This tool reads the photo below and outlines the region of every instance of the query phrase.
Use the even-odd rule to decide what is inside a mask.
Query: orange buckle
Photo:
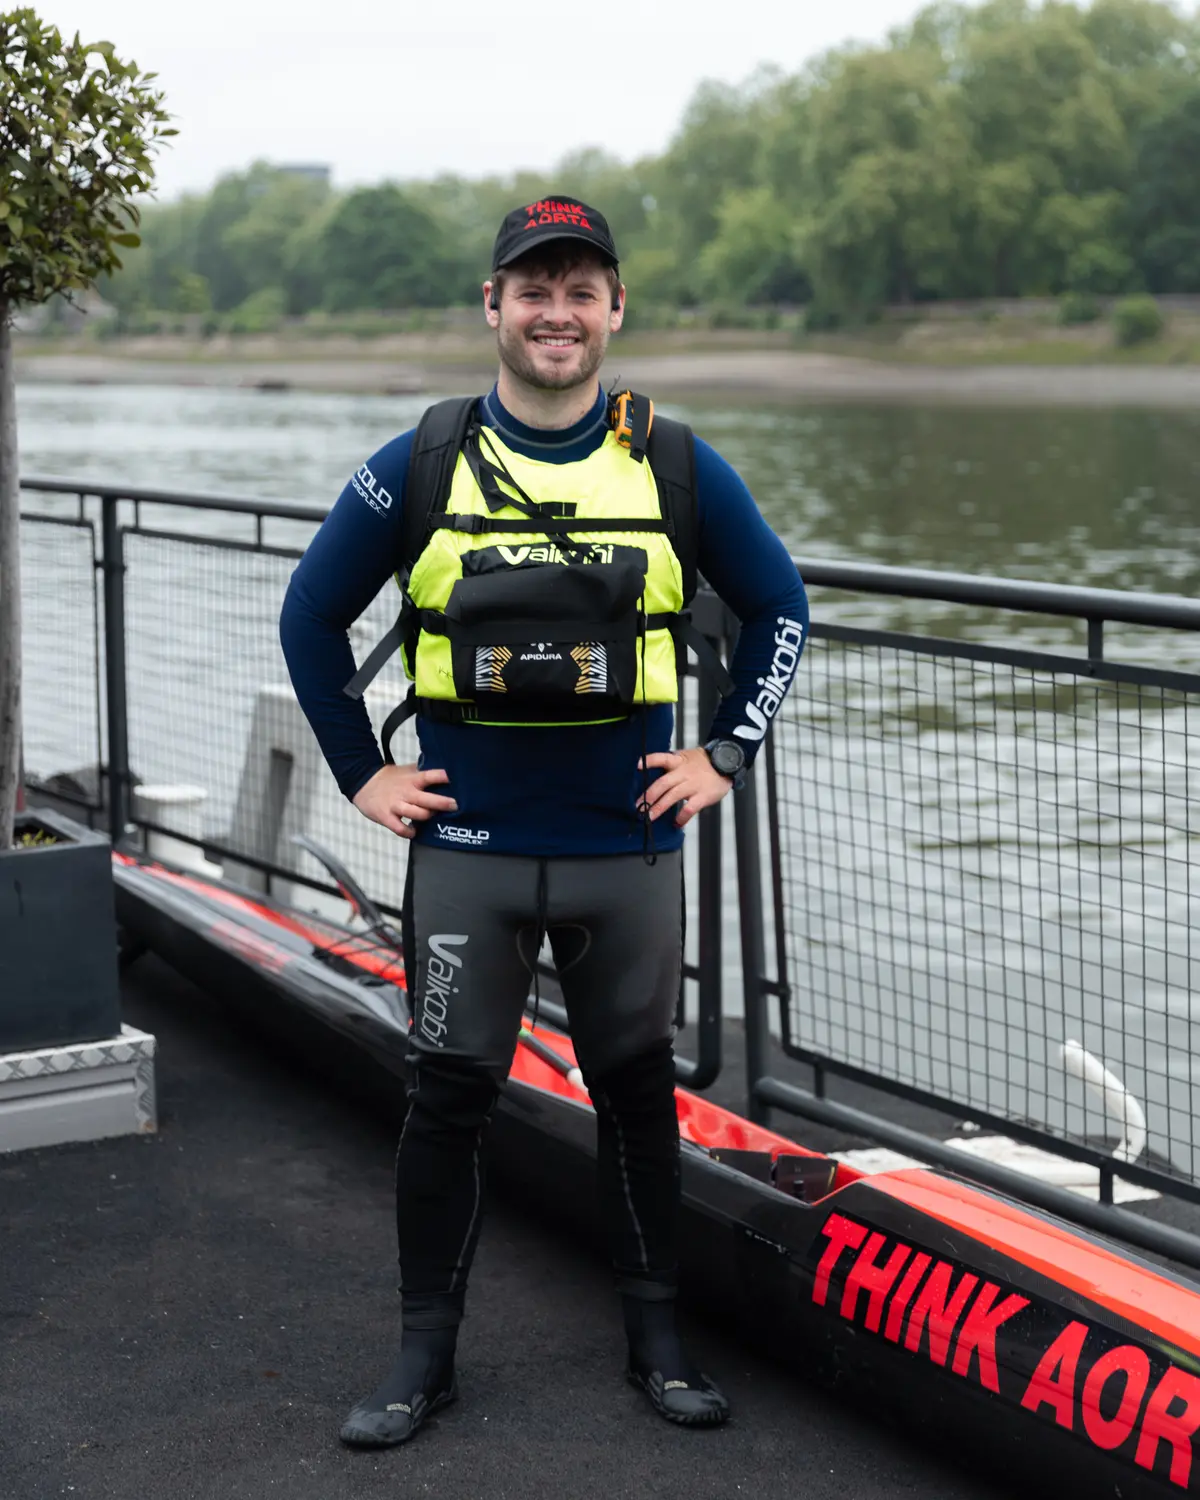
[[[612,398],[612,427],[617,440],[620,445],[631,451],[634,447],[635,409],[633,392],[627,390]],[[643,452],[646,439],[652,426],[654,410],[652,401],[641,396],[638,401],[645,401],[648,411],[640,446]]]

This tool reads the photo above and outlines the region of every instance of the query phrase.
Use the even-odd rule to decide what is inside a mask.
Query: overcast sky
[[[330,164],[335,185],[430,176],[446,170],[472,176],[550,166],[569,150],[596,144],[627,160],[665,147],[695,86],[706,77],[738,82],[764,61],[792,72],[817,52],[848,39],[877,40],[915,14],[921,0],[728,0],[602,0],[572,5],[533,0],[512,7],[489,0],[257,0],[38,0],[38,13],[67,33],[113,42],[119,55],[157,73],[181,135],[159,157],[159,197],[209,187],[219,174],[262,158],[278,163],[312,161]]]

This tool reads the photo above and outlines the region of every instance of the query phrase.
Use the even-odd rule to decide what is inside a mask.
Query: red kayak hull
[[[683,1153],[683,1279],[686,1292],[795,1367],[840,1385],[852,1400],[918,1428],[937,1443],[1011,1470],[1030,1491],[1127,1497],[1200,1493],[1195,1444],[1200,1424],[1200,1285],[1052,1217],[944,1172],[923,1168],[865,1176],[683,1090],[676,1091]],[[402,967],[385,944],[254,894],[128,856],[114,856],[119,918],[125,930],[221,999],[235,1019],[279,1039],[323,1073],[400,1117],[407,1027]],[[526,1201],[595,1235],[594,1121],[587,1095],[542,1059],[520,1046],[495,1120],[493,1172]],[[572,1063],[569,1039],[539,1027],[539,1038]]]

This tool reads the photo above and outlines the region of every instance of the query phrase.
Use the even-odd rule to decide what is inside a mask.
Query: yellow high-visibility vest
[[[482,452],[494,456],[521,488],[547,514],[571,517],[567,535],[537,530],[537,522],[510,504],[492,510],[464,454],[459,453],[444,514],[435,514],[433,531],[416,560],[407,581],[408,598],[420,623],[419,632],[411,635],[403,659],[418,700],[477,706],[463,715],[478,722],[547,724],[611,722],[627,716],[633,706],[678,700],[675,628],[685,603],[681,565],[668,536],[660,497],[649,461],[636,462],[610,430],[597,450],[572,464],[531,459],[509,448],[491,429],[482,434]],[[580,642],[539,640],[536,620],[530,623],[527,643],[519,626],[512,642],[480,645],[476,630],[469,648],[459,647],[456,661],[455,589],[464,579],[474,588],[479,580],[508,578],[494,586],[512,592],[515,599],[555,581],[546,572],[581,562],[587,569],[643,566],[631,703],[616,709],[610,696],[594,691],[603,678],[602,633],[582,629]],[[568,711],[557,714],[547,701],[531,704],[531,718],[522,717],[515,696],[505,697],[507,675],[524,662],[536,673],[539,658],[553,665],[569,654],[578,673]],[[589,530],[588,521],[629,521],[629,527]],[[472,649],[472,692],[464,676],[463,649]],[[526,528],[489,530],[488,521],[524,522]],[[503,715],[489,716],[488,705],[503,704]],[[589,718],[588,698],[592,696],[597,713]]]

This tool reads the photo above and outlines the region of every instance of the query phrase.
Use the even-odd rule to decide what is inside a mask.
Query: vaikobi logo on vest
[[[780,616],[777,620],[778,628],[774,637],[775,649],[768,676],[757,678],[759,691],[755,699],[745,705],[745,714],[749,722],[735,727],[732,733],[737,737],[751,742],[764,739],[771,720],[782,703],[798,666],[804,641],[804,628],[800,623]]]
[[[590,543],[586,551],[581,552],[577,549],[568,555],[554,543],[533,545],[529,544],[510,548],[500,544],[495,550],[503,560],[513,566],[520,566],[527,563],[540,564],[565,564],[573,562],[610,564],[614,562],[617,551],[624,553],[638,553],[645,558],[645,550],[628,547],[617,548],[612,544]]]

